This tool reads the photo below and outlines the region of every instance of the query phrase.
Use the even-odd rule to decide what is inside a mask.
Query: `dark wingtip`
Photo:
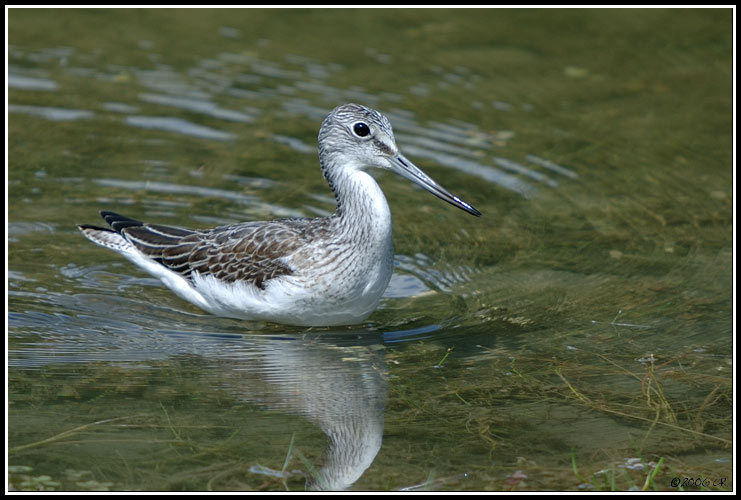
[[[144,224],[137,220],[126,217],[114,212],[102,210],[99,213],[104,220],[110,225],[113,230],[120,233],[124,229],[128,227],[136,227],[141,226]]]

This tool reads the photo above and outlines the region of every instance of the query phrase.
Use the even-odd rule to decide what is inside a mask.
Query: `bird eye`
[[[370,130],[369,126],[365,123],[361,122],[358,122],[353,125],[353,133],[359,137],[365,137],[369,135],[370,134]]]

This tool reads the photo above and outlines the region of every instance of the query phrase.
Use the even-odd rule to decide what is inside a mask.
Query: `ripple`
[[[405,146],[405,151],[408,151],[412,157],[424,157],[432,159],[438,163],[477,177],[515,192],[527,198],[534,196],[537,192],[536,188],[527,182],[515,176],[506,173],[496,168],[472,160],[464,159],[454,155],[428,150],[430,149],[414,146]]]
[[[25,90],[48,91],[53,91],[59,88],[58,84],[52,80],[44,78],[23,76],[15,74],[8,74],[7,79],[7,86],[10,88],[16,88]]]
[[[195,98],[206,98],[209,96],[197,89],[188,82],[184,75],[166,65],[162,65],[154,69],[142,69],[135,67],[121,67],[112,65],[109,69],[123,71],[125,74],[130,72],[137,76],[139,82],[145,87],[158,90],[169,94],[188,95]]]
[[[126,117],[126,123],[135,127],[179,133],[183,135],[196,137],[205,139],[224,140],[231,140],[237,137],[233,134],[190,122],[181,118],[134,115]]]
[[[107,102],[103,104],[103,108],[109,111],[120,113],[135,113],[139,110],[137,107],[125,103],[113,102]]]
[[[167,95],[146,93],[138,95],[140,99],[146,102],[156,104],[173,107],[210,116],[215,118],[244,123],[250,123],[254,121],[253,117],[245,113],[219,107],[213,102],[206,100],[195,99],[188,97],[182,97]]]
[[[528,154],[526,157],[530,162],[534,163],[559,174],[566,176],[573,179],[578,178],[578,174],[566,168],[551,161],[544,159],[532,154]]]
[[[537,181],[542,182],[552,187],[558,187],[558,182],[539,172],[533,170],[512,160],[500,157],[495,157],[494,162],[501,167],[506,169],[531,178]]]
[[[316,147],[309,145],[305,143],[299,139],[292,137],[276,134],[271,134],[271,138],[276,142],[282,144],[286,144],[292,149],[301,153],[310,153],[312,154],[316,152]]]
[[[383,295],[384,298],[401,298],[417,296],[430,291],[430,288],[419,278],[412,274],[404,274],[394,273],[388,286]]]
[[[434,324],[406,330],[401,330],[385,332],[383,334],[384,343],[393,343],[406,342],[412,340],[421,340],[432,337],[432,333],[440,331],[443,327],[441,325]]]
[[[94,182],[98,185],[136,191],[153,191],[166,193],[195,195],[203,197],[211,197],[227,199],[244,204],[253,204],[260,201],[255,197],[236,192],[225,190],[200,186],[184,185],[160,182],[146,181],[131,181],[116,179],[95,179]]]
[[[8,112],[20,113],[44,118],[49,120],[58,121],[70,121],[74,120],[91,118],[95,115],[92,111],[64,108],[9,104],[7,108]]]
[[[7,226],[8,236],[11,237],[16,237],[36,232],[54,233],[55,227],[49,223],[35,222],[9,222]]]
[[[454,285],[468,282],[473,271],[471,268],[459,265],[453,266],[447,266],[442,262],[443,269],[438,269],[433,266],[433,262],[425,255],[419,252],[413,256],[399,255],[395,255],[395,269],[399,269],[414,277],[422,285],[417,287],[416,294],[431,290],[435,290],[445,292],[451,292]]]

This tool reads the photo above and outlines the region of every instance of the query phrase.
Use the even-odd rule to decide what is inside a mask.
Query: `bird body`
[[[305,326],[334,326],[361,322],[375,310],[390,280],[393,267],[393,251],[390,209],[381,189],[365,169],[371,167],[390,169],[424,187],[437,196],[474,215],[481,215],[477,210],[446,191],[399,153],[388,120],[377,111],[353,104],[337,107],[324,119],[319,136],[319,153],[322,171],[337,200],[336,212],[329,217],[284,219],[261,222],[248,222],[201,230],[194,230],[144,223],[107,211],[100,212],[110,228],[87,225],[78,226],[84,235],[93,242],[114,250],[161,281],[183,299],[215,315],[244,319]]]

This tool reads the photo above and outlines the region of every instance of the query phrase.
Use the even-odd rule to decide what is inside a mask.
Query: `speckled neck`
[[[361,245],[376,244],[390,244],[391,238],[391,216],[389,206],[381,189],[372,176],[359,168],[342,164],[342,155],[330,154],[320,159],[322,170],[327,181],[334,194],[337,204],[336,210],[332,217],[338,230],[345,236]]]

